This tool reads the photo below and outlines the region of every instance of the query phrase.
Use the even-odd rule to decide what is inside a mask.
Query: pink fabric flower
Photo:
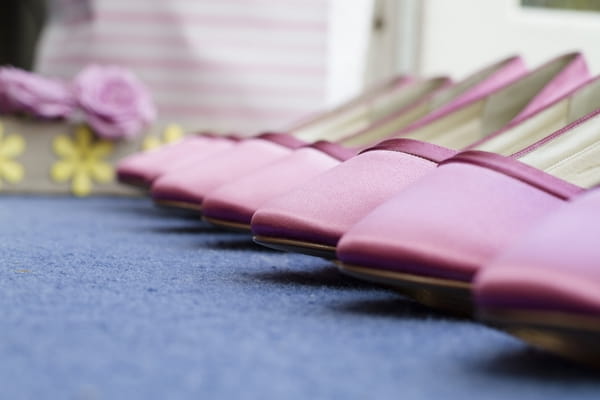
[[[82,70],[75,78],[74,83],[76,96],[79,104],[85,114],[87,122],[98,135],[108,139],[131,138],[141,133],[143,128],[149,124],[155,119],[156,111],[149,92],[137,78],[128,70],[115,66],[107,66],[91,65]]]
[[[72,114],[75,108],[75,99],[71,88],[63,81],[47,78],[13,67],[0,67],[0,113],[16,113],[21,112],[46,119],[67,117]]]

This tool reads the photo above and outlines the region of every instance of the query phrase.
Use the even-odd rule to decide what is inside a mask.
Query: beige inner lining
[[[322,117],[314,120],[291,131],[295,136],[306,141],[313,141],[324,139],[335,141],[367,127],[373,122],[413,103],[424,96],[438,89],[446,82],[446,78],[434,78],[407,85],[401,88],[390,88],[374,95],[373,98],[362,101],[357,101],[354,105],[344,106],[337,110],[333,110]]]
[[[396,132],[441,107],[448,104],[487,79],[506,65],[510,60],[491,66],[448,88],[435,94],[430,100],[417,105],[402,113],[396,117],[384,122],[380,121],[366,131],[349,137],[341,143],[346,146],[354,147],[371,145],[391,136]]]
[[[403,137],[424,141],[456,150],[460,150],[481,139],[504,126],[517,116],[562,69],[571,61],[571,57],[566,57],[550,64],[534,73],[513,83],[486,98],[459,109],[431,123],[412,131]]]
[[[587,188],[600,184],[600,116],[597,116],[561,135],[535,150],[521,157],[520,161],[535,167],[564,180],[582,187]]]
[[[475,147],[474,149],[492,152],[508,156],[517,152],[542,139],[553,132],[574,121],[586,115],[600,107],[600,79],[578,90],[571,96],[557,103],[497,136]]]
[[[350,147],[358,147],[367,146],[388,137],[398,131],[428,114],[431,110],[429,103],[425,102],[422,102],[399,114],[400,115],[384,123],[377,123],[364,132],[359,132],[343,140],[342,145]]]

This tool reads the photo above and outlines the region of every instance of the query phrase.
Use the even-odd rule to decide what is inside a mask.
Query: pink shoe
[[[154,179],[193,153],[194,157],[201,158],[231,148],[239,139],[233,136],[218,136],[206,134],[197,134],[195,135],[190,135],[178,142],[153,150],[133,154],[121,160],[117,167],[117,179],[122,183],[147,189],[149,189]]]
[[[238,179],[234,179],[231,183],[219,186],[206,194],[202,203],[203,218],[213,224],[234,229],[250,232],[250,223],[252,216],[257,209],[270,198],[286,192],[295,185],[310,179],[325,171],[334,167],[355,154],[353,150],[345,149],[327,142],[318,142],[313,145],[303,147],[292,152],[281,159],[265,166],[250,174]]]
[[[551,103],[564,102],[555,107],[562,109],[569,100],[564,95],[588,77],[585,62],[580,54],[571,54],[554,60],[517,81],[498,90],[481,99],[476,99],[454,110],[404,132],[404,138],[388,140],[335,167],[284,195],[274,198],[257,210],[252,219],[252,229],[257,242],[273,248],[327,257],[335,257],[335,247],[340,237],[374,208],[435,169],[438,163],[452,156],[460,149],[513,121],[500,135],[492,134],[496,153],[509,154],[547,135],[559,120],[556,110],[548,108]],[[569,115],[572,121],[577,115]],[[522,110],[529,110],[526,116]]]
[[[595,189],[562,207],[490,262],[477,274],[474,284],[474,294],[480,318],[509,332],[536,346],[578,360],[600,366],[600,254],[598,239],[600,232],[600,190]]]
[[[347,120],[342,124],[337,114],[326,120],[316,120],[318,125],[303,126],[292,134],[267,134],[243,141],[232,149],[212,158],[192,158],[163,174],[153,183],[152,196],[158,204],[186,208],[201,209],[204,197],[212,189],[250,173],[280,158],[292,154],[293,150],[307,145],[306,140],[297,138],[318,137],[317,133],[331,137],[339,135],[343,138],[351,127],[360,127],[364,125],[368,113],[366,107],[371,111],[369,118],[376,117],[388,107],[391,100],[395,106],[421,97],[448,85],[449,81],[445,78],[436,78],[404,86],[403,90],[396,90],[392,100],[387,97],[383,103],[380,98],[373,100],[376,104],[363,104],[360,110],[353,109],[354,114],[344,115]]]
[[[244,171],[254,170],[266,165],[278,158],[290,153],[294,149],[303,146],[304,142],[290,135],[282,134],[264,134],[259,137],[242,141],[238,145],[224,153],[219,153],[203,159],[204,169],[199,167],[178,169],[165,174],[156,179],[152,186],[151,192],[153,200],[159,205],[196,210],[201,210],[203,195],[225,181],[233,179]]]
[[[218,136],[207,134],[190,135],[182,141],[156,150],[134,154],[122,160],[117,167],[117,176],[120,182],[149,189],[155,178],[172,170],[196,167],[202,159],[234,146],[242,138],[233,136]],[[413,84],[413,79],[405,76],[399,76],[369,90],[363,94],[332,110],[324,112],[309,120],[303,121],[288,131],[299,137],[307,139],[319,134],[326,136],[332,132],[340,134],[353,132],[355,127],[361,127],[368,118],[386,114],[393,107],[406,96],[405,90]],[[449,78],[436,78],[429,81],[428,85],[421,85],[424,92],[446,86],[450,84]]]
[[[358,132],[340,143],[334,143],[321,141],[294,151],[261,169],[227,183],[204,195],[202,206],[204,218],[219,225],[249,230],[253,213],[271,199],[284,194],[355,155],[360,148],[378,141],[382,137],[386,137],[396,132],[401,128],[412,123],[432,110],[431,115],[440,117],[465,104],[486,94],[524,74],[525,70],[521,58],[512,57],[486,68],[452,87],[433,94],[416,103],[412,103],[393,114]]]
[[[424,303],[461,312],[471,311],[471,283],[475,274],[507,248],[517,242],[522,235],[586,188],[600,183],[600,171],[594,167],[600,154],[600,108],[585,117],[552,134],[510,157],[477,150],[467,151],[443,162],[437,169],[378,207],[349,230],[339,242],[337,256],[343,264],[339,267],[349,274],[371,280],[393,285]],[[594,82],[595,91],[585,92],[588,101],[594,99],[597,108],[600,101],[600,79]],[[585,108],[591,105],[582,100],[577,106]],[[571,101],[573,107],[579,101]]]

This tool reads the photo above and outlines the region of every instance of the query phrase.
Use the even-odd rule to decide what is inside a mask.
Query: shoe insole
[[[297,128],[291,130],[291,133],[300,139],[310,142],[324,139],[332,141],[336,141],[368,126],[372,123],[409,105],[416,102],[421,98],[439,89],[444,85],[448,83],[447,78],[433,78],[426,80],[412,83],[399,88],[391,87],[347,104],[331,111]]]
[[[540,112],[506,130],[499,135],[469,149],[493,152],[508,156],[513,154],[535,143],[559,129],[590,113],[600,107],[600,79],[599,79],[579,89],[563,100],[559,101]]]
[[[572,60],[570,57],[565,57],[547,65],[480,100],[467,105],[410,132],[401,136],[427,142],[453,149],[460,150],[496,131],[510,123],[520,112],[537,99],[537,95],[546,87],[552,83]]]
[[[536,149],[519,157],[520,161],[537,168],[566,181],[584,188],[589,188],[600,184],[600,113],[549,141]]]
[[[372,145],[390,136],[414,122],[431,113],[452,105],[504,68],[513,60],[508,59],[480,71],[466,79],[450,87],[440,91],[418,102],[407,102],[404,108],[398,107],[394,113],[383,116],[376,120],[372,120],[370,125],[365,125],[364,129],[355,131],[352,135],[336,135],[343,145],[350,147],[363,147]]]

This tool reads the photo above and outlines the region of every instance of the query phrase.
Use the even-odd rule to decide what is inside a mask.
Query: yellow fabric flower
[[[2,187],[2,180],[6,181],[10,183],[16,183],[22,181],[25,174],[24,167],[19,163],[13,160],[15,158],[23,153],[26,145],[23,137],[17,134],[4,135],[4,128],[2,124],[0,124],[0,190]]]
[[[59,182],[65,182],[71,179],[71,192],[77,196],[86,196],[90,194],[92,190],[93,182],[106,183],[111,182],[114,178],[114,171],[113,166],[103,160],[107,156],[113,151],[113,144],[104,140],[94,138],[92,133],[87,126],[82,125],[78,127],[73,138],[66,135],[60,135],[55,138],[53,142],[53,150],[61,159],[55,162],[51,170],[51,176],[54,181]]]
[[[166,144],[173,143],[180,140],[184,135],[183,129],[179,125],[175,124],[169,124],[162,133],[161,137],[149,136],[145,138],[142,144],[142,150],[150,150],[158,148]]]

